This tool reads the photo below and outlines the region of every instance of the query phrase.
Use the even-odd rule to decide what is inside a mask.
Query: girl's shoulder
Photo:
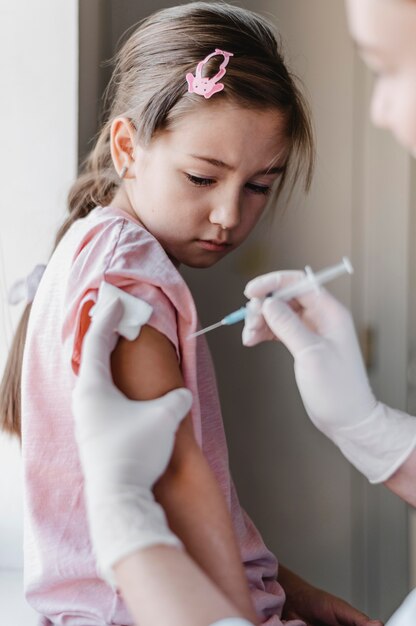
[[[78,372],[83,335],[87,327],[82,320],[88,320],[88,309],[97,299],[100,286],[104,281],[150,304],[153,310],[149,324],[167,337],[174,346],[179,357],[178,317],[188,321],[193,327],[196,315],[192,297],[182,277],[157,240],[137,221],[132,218],[125,212],[113,207],[94,208],[91,213],[75,222],[66,235],[68,247],[63,253],[68,269],[66,278],[64,311],[66,311],[62,336],[64,341],[70,339],[72,348],[71,364],[74,372]]]
[[[157,240],[139,221],[125,211],[117,207],[110,205],[103,207],[96,207],[87,216],[76,221],[66,235],[67,243],[73,249],[72,260],[84,263],[87,258],[89,263],[93,261],[109,269],[117,267],[132,267],[138,263],[143,267],[147,264],[149,271],[156,266],[162,270],[166,277],[178,277],[178,273],[162,246]]]
[[[119,242],[123,241],[126,237],[133,235],[137,242],[145,241],[152,242],[155,247],[161,247],[159,243],[141,223],[127,212],[113,205],[103,207],[97,206],[85,217],[76,221],[73,226],[78,227],[78,233],[82,235],[89,235],[91,240],[101,238],[113,239],[114,233],[118,233],[117,238]]]

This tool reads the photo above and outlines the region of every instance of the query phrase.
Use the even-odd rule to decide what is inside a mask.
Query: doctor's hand
[[[94,317],[84,339],[81,367],[72,399],[76,438],[85,481],[85,497],[93,547],[100,573],[110,584],[114,582],[112,567],[125,556],[138,549],[158,544],[181,546],[180,542],[168,527],[163,509],[154,499],[151,488],[167,467],[173,449],[176,431],[181,421],[189,411],[192,401],[191,393],[185,389],[177,389],[156,400],[142,402],[130,400],[114,386],[110,368],[110,355],[117,342],[119,335],[116,330],[123,315],[123,303],[116,299],[112,304],[100,309]]]
[[[411,416],[389,408],[376,400],[370,386],[361,354],[351,314],[348,310],[323,288],[317,292],[309,292],[287,303],[275,297],[264,299],[269,292],[274,292],[305,277],[304,272],[274,272],[249,281],[244,294],[251,299],[243,333],[243,343],[247,346],[252,346],[264,340],[273,339],[282,341],[293,355],[296,381],[306,410],[311,420],[321,431],[338,445],[345,456],[372,482],[380,482],[388,479],[406,459],[416,443],[416,420]]]

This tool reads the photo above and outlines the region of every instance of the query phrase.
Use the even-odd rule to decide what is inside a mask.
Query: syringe
[[[347,257],[343,257],[342,262],[334,266],[329,267],[320,271],[315,274],[309,265],[305,267],[305,278],[278,291],[267,294],[266,298],[275,297],[288,301],[296,297],[313,290],[319,291],[319,286],[332,280],[345,273],[352,274],[353,270],[352,264]],[[221,326],[232,325],[245,319],[247,312],[246,305],[229,314],[220,321],[214,324],[188,336],[188,339],[204,334]]]

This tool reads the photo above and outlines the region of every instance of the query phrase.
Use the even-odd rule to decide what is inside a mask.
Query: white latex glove
[[[296,380],[306,410],[313,423],[339,446],[344,455],[373,483],[385,481],[400,467],[414,449],[416,442],[416,418],[390,408],[376,400],[370,387],[350,312],[324,289],[300,296],[289,305],[276,297],[265,299],[265,295],[305,277],[303,272],[273,272],[249,282],[245,290],[245,296],[264,300],[261,309],[257,302],[249,309],[243,334],[243,344],[251,346],[268,338],[269,331],[284,343],[293,355]]]
[[[274,284],[280,284],[280,275],[282,278],[282,283],[280,287],[300,280],[306,277],[303,271],[287,271],[283,273],[273,272],[257,278],[249,282],[246,286],[245,293],[246,297],[250,299],[246,306],[247,312],[242,338],[245,346],[250,347],[264,341],[277,340],[276,335],[267,323],[262,313],[262,308],[264,297],[270,292],[263,289],[263,278],[266,286],[270,281]],[[253,289],[253,294],[258,291],[259,297],[251,295]]]
[[[120,559],[138,549],[157,544],[181,546],[179,539],[169,530],[163,509],[154,499],[151,488],[166,468],[172,453],[176,431],[180,422],[189,411],[192,401],[191,393],[185,389],[175,390],[156,400],[143,402],[129,400],[113,384],[110,368],[110,355],[116,344],[119,334],[116,330],[119,326],[125,310],[121,300],[112,298],[103,308],[97,306],[89,329],[84,339],[82,361],[78,380],[73,395],[73,408],[76,438],[85,479],[85,495],[91,538],[99,572],[110,584],[114,584],[112,568]]]
[[[407,597],[401,606],[397,610],[394,614],[388,621],[385,626],[410,626],[416,624],[416,589],[414,589]]]

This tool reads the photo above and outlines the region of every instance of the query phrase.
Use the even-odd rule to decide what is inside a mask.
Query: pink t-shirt
[[[86,217],[75,222],[63,238],[48,264],[31,309],[23,360],[22,379],[22,448],[25,488],[25,589],[28,602],[43,616],[41,623],[70,626],[132,625],[133,621],[121,597],[97,576],[89,535],[83,496],[83,479],[75,441],[70,399],[79,365],[83,330],[80,326],[80,311],[89,300],[95,301],[100,283],[104,280],[148,302],[154,309],[149,324],[166,335],[176,348],[186,386],[192,391],[194,399],[192,414],[195,435],[220,485],[229,507],[255,605],[265,624],[278,626],[284,599],[283,590],[276,581],[277,561],[265,546],[256,528],[240,506],[229,472],[227,450],[214,373],[207,344],[204,340],[186,341],[187,336],[197,328],[197,314],[189,289],[157,240],[126,212],[111,206],[95,209]],[[291,626],[300,626],[303,622],[293,621]]]

